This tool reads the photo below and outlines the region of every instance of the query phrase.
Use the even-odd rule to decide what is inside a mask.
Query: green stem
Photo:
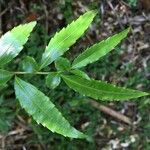
[[[33,74],[44,75],[48,75],[50,73],[48,72],[32,72],[34,73],[26,72],[12,72],[13,74],[18,75],[29,74]]]

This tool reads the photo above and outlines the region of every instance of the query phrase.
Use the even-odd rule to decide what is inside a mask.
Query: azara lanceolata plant
[[[106,82],[92,79],[85,73],[79,69],[85,66],[98,60],[109,52],[114,49],[116,45],[120,43],[122,39],[126,37],[130,29],[128,28],[123,31],[108,38],[88,48],[76,58],[74,60],[72,63],[66,58],[61,57],[76,41],[80,37],[82,36],[89,26],[93,20],[97,13],[97,12],[92,10],[87,12],[74,21],[65,28],[64,28],[54,35],[46,47],[44,52],[41,57],[41,61],[38,63],[32,57],[28,56],[23,60],[23,70],[16,70],[15,72],[10,69],[9,71],[0,69],[0,86],[4,85],[14,76],[14,86],[16,98],[18,99],[22,108],[24,108],[27,113],[32,116],[34,120],[50,130],[66,137],[75,138],[84,138],[89,139],[89,137],[83,133],[77,130],[73,127],[70,124],[63,116],[47,96],[39,90],[33,85],[25,81],[20,78],[21,75],[45,75],[45,83],[48,88],[53,89],[58,86],[62,79],[70,88],[79,93],[83,95],[94,99],[100,101],[121,101],[144,96],[148,95],[148,93],[143,92],[135,90],[127,89],[115,86]],[[0,40],[0,67],[4,69],[4,65],[8,63],[20,53],[23,49],[24,44],[27,42],[29,36],[36,24],[36,22],[32,22],[21,25],[14,28],[3,35]],[[54,62],[57,71],[53,72],[45,72],[41,70],[53,63]]]

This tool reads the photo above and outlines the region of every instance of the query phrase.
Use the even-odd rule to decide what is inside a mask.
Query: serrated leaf
[[[50,100],[47,96],[46,96],[34,86],[24,81],[17,77],[16,76],[15,83],[15,92],[16,96],[20,103],[23,108],[33,117],[36,122],[41,124],[46,127],[53,132],[55,132],[67,137],[76,138],[86,138],[87,136],[82,133],[71,126],[69,123],[62,115],[55,106]]]
[[[81,16],[75,21],[74,21],[65,28],[62,29],[62,30],[55,34],[55,36],[51,39],[42,56],[41,65],[41,69],[47,66],[57,59],[59,57],[64,54],[68,49],[69,51],[69,47],[73,45],[79,37],[81,37],[85,31],[91,23],[96,14],[96,11],[89,11],[87,12]]]
[[[27,56],[23,59],[22,64],[22,68],[25,72],[32,73],[39,71],[38,70],[38,65],[34,58],[29,56]]]
[[[10,31],[9,31],[2,36],[0,40],[0,66],[1,66],[9,62],[15,57],[16,57],[23,48],[23,46],[27,41],[30,34],[36,24],[36,22],[32,22],[22,25],[20,25],[14,28]]]
[[[101,58],[101,57],[105,55],[112,50],[120,43],[122,39],[124,39],[127,35],[130,29],[130,28],[127,29],[119,33],[114,35],[114,36],[107,38],[107,39],[100,42],[96,44],[95,44],[89,48],[88,48],[82,53],[73,61],[72,68],[80,68],[86,66],[86,65],[94,62]]]
[[[111,84],[102,81],[92,80],[94,79],[89,80],[82,78],[78,76],[72,75],[64,75],[62,76],[64,80],[69,87],[83,95],[99,100],[127,100],[132,98],[136,98],[148,95],[150,94],[143,92],[135,90],[127,89],[119,87],[117,87]]]
[[[46,83],[47,87],[51,88],[49,89],[54,89],[60,84],[61,80],[61,79],[60,75],[56,72],[51,72],[47,75],[46,79]]]
[[[59,58],[55,61],[55,66],[58,71],[66,71],[70,69],[71,65],[70,61],[66,58],[61,57]]]
[[[5,70],[0,69],[0,86],[2,86],[6,84],[8,80],[9,81],[10,80],[13,75],[14,74],[10,72]]]
[[[69,71],[75,75],[79,76],[86,79],[90,80],[90,77],[84,72],[78,69],[74,69],[74,70]]]

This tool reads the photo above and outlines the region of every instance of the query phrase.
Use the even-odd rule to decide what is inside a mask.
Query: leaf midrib
[[[72,67],[73,69],[74,67],[77,68],[79,68],[84,66],[88,64],[88,62],[86,62],[88,59],[94,55],[96,54],[94,53],[98,53],[102,50],[100,49],[105,49],[105,54],[103,54],[99,57],[93,61],[89,62],[91,63],[98,60],[99,58],[104,56],[107,52],[106,49],[109,50],[107,49],[111,49],[108,51],[112,51],[117,45],[117,44],[111,48],[110,48],[112,45],[107,44],[109,41],[110,40],[114,39],[113,40],[117,37],[117,38],[119,37],[119,40],[116,42],[119,43],[127,36],[127,33],[125,32],[122,33],[122,32],[119,33],[114,35],[104,40],[103,40],[99,43],[94,44],[93,46],[88,48],[82,53],[80,53],[82,54],[78,56],[81,56],[76,58],[76,63],[74,60],[74,63]],[[90,54],[89,56],[85,56],[87,51],[90,51],[97,46],[100,45],[101,47],[102,48],[97,48],[99,49],[94,52],[90,53]],[[85,64],[83,65],[82,66],[82,62],[84,63],[85,60]],[[101,44],[106,44],[102,46],[101,45]],[[120,37],[118,36],[121,36],[121,39]],[[77,66],[79,67],[77,67],[75,66]]]
[[[134,96],[136,94],[132,94],[120,93],[118,94],[118,92],[109,92],[102,90],[97,89],[85,86],[83,84],[79,84],[79,83],[67,78],[66,79],[70,81],[71,81],[71,82],[76,84],[82,87],[87,88],[100,92],[111,94],[121,95],[125,95],[128,96],[133,95]],[[125,90],[127,90],[126,88]],[[64,76],[63,75],[63,77],[64,77]],[[134,91],[133,90],[133,92],[134,92]],[[135,92],[136,92],[136,91],[135,90]],[[144,94],[144,93],[143,92],[143,94]],[[145,95],[146,95],[146,94],[145,93]],[[139,94],[139,96],[140,96],[140,95]]]
[[[27,93],[27,97],[30,97],[31,96],[29,92],[19,82],[18,79],[15,80],[17,81],[18,85],[23,89],[24,92]],[[37,106],[38,109],[41,110],[41,112],[43,112],[43,113],[45,116],[48,116],[47,118],[49,118],[49,116],[47,115],[47,113],[44,111],[44,109],[41,109],[41,107],[39,105],[37,105],[37,103],[34,102],[34,101],[32,101],[35,106]],[[52,109],[55,108],[55,104],[53,108],[50,109]],[[40,122],[41,124],[43,124],[43,122]],[[28,96],[29,94],[30,96]],[[34,114],[33,115],[34,116]],[[30,98],[29,98],[30,99]],[[30,101],[31,101],[31,100]],[[32,114],[31,115],[32,115]],[[36,119],[35,119],[36,120]],[[50,130],[51,130],[51,129]]]
[[[77,31],[78,27],[77,29],[76,27],[73,33],[72,31],[66,38],[59,42],[56,48],[54,49],[58,49],[59,48],[61,43],[65,41],[72,35],[76,32],[75,31]],[[42,63],[40,68],[44,68],[43,67],[48,61],[51,56],[52,55],[48,55],[48,57],[46,59],[44,63]],[[81,16],[76,20],[81,19],[79,18],[83,16],[83,15]],[[85,30],[89,27],[87,26]],[[66,29],[68,27],[63,28]],[[53,40],[55,37],[52,38],[52,39]],[[88,20],[90,17],[89,15]],[[73,22],[74,24],[76,23],[74,22]],[[70,23],[69,27],[71,25]],[[84,33],[83,31],[82,35]],[[62,30],[63,30],[63,29],[62,28]],[[61,31],[60,30],[60,32],[61,32]],[[58,36],[58,35],[57,34],[57,36]],[[68,49],[69,49],[69,48],[68,47]],[[63,49],[63,51],[64,51],[64,50]]]

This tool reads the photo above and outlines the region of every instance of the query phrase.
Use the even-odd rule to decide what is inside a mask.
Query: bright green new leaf
[[[61,77],[60,76],[57,72],[50,72],[48,76],[47,74],[46,81],[47,88],[48,86],[50,89],[54,89],[59,85],[61,81]]]
[[[23,48],[23,46],[27,41],[30,34],[30,33],[33,29],[36,24],[36,22],[32,22],[22,25],[20,25],[14,28],[10,31],[9,31],[1,37],[0,42],[0,66],[1,66],[9,62],[15,57],[16,57]]]
[[[72,75],[64,75],[62,76],[67,85],[74,90],[77,91],[81,94],[95,99],[104,100],[127,100],[132,98],[136,98],[148,95],[148,93],[143,92],[135,90],[127,89],[119,87],[117,87],[111,84],[102,81],[92,80],[94,79],[89,80],[82,78],[78,76]]]
[[[24,60],[22,62],[22,69],[26,72],[30,73],[34,73],[34,72],[38,71],[38,65],[34,58],[29,56],[26,56]]]
[[[53,132],[55,132],[67,137],[76,138],[86,138],[87,136],[82,133],[71,126],[69,123],[62,115],[55,106],[50,100],[47,96],[46,96],[34,86],[24,81],[17,77],[16,76],[15,83],[15,92],[16,96],[20,103],[23,108],[35,119],[37,123],[41,123],[42,125],[46,127]]]
[[[82,36],[85,31],[91,23],[96,14],[96,11],[88,11],[83,15],[79,17],[76,21],[74,21],[69,25],[65,28],[64,28],[59,32],[55,34],[55,35],[50,41],[43,54],[41,62],[41,69],[47,66],[57,59],[57,58],[65,53],[69,48],[71,46],[75,43],[78,38]]]
[[[71,65],[70,61],[66,58],[61,57],[59,58],[55,61],[55,66],[58,71],[66,71],[70,69]]]
[[[110,37],[105,40],[104,40],[99,43],[95,44],[89,48],[88,48],[81,54],[75,59],[72,65],[72,68],[80,68],[86,66],[88,64],[92,63],[96,61],[100,58],[105,55],[112,50],[120,43],[122,39],[124,39],[127,35],[130,29],[130,28],[127,29],[119,33],[114,35],[115,36]]]
[[[90,80],[90,77],[84,72],[80,70],[77,69],[69,71],[75,75],[79,76],[86,79]]]
[[[5,70],[0,69],[0,85],[4,85],[7,81],[9,81],[13,75],[14,74],[10,72]]]

